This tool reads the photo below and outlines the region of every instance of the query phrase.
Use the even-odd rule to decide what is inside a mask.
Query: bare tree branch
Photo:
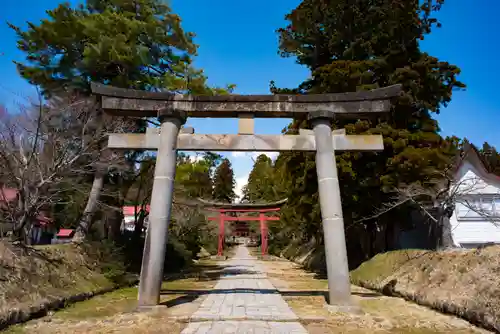
[[[13,226],[13,234],[16,238],[28,241],[32,224],[36,222],[38,215],[45,211],[49,211],[68,192],[76,191],[75,181],[87,174],[100,163],[108,164],[112,161],[102,161],[100,145],[106,138],[104,127],[96,116],[96,103],[89,99],[65,102],[61,99],[52,100],[43,105],[40,94],[37,102],[27,106],[22,106],[16,113],[0,112],[0,167],[0,184],[4,194],[7,188],[16,193],[16,198],[4,202],[2,206],[3,220]],[[124,124],[122,120],[116,120],[113,126],[118,127]],[[120,161],[114,162],[119,165]]]
[[[438,172],[434,173],[435,178],[429,187],[418,183],[407,185],[400,185],[392,190],[395,195],[393,200],[385,204],[371,215],[354,221],[352,225],[376,219],[386,214],[390,211],[409,204],[421,211],[423,215],[433,223],[438,225],[440,229],[449,233],[447,244],[445,247],[450,247],[451,233],[452,229],[449,220],[456,209],[457,204],[461,204],[472,212],[477,214],[478,218],[488,221],[498,226],[500,221],[500,212],[494,212],[492,203],[488,203],[485,207],[481,201],[479,204],[473,199],[485,197],[484,191],[489,185],[477,176],[464,177],[456,181],[450,171],[454,170],[450,167],[443,172]],[[445,235],[440,237],[445,240]],[[494,196],[490,199],[494,201]]]

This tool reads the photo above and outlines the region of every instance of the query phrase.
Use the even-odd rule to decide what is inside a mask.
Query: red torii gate
[[[261,252],[263,256],[267,255],[268,245],[268,232],[267,221],[280,221],[280,216],[266,216],[266,213],[280,211],[281,207],[288,199],[284,199],[276,202],[266,203],[223,203],[206,201],[202,199],[197,199],[206,206],[208,206],[207,211],[218,212],[218,216],[207,218],[211,220],[219,221],[218,249],[218,256],[222,256],[223,252],[225,235],[225,222],[230,221],[260,221],[261,241]],[[259,216],[244,216],[236,217],[225,215],[229,212],[255,212],[259,213]]]

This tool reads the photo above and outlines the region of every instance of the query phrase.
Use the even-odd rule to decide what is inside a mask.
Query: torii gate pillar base
[[[350,305],[333,305],[325,304],[324,306],[326,310],[330,313],[344,313],[357,314],[361,315],[365,313],[359,306],[354,304]]]
[[[167,306],[165,305],[157,305],[145,306],[141,306],[139,305],[136,309],[137,312],[161,312],[167,308]]]

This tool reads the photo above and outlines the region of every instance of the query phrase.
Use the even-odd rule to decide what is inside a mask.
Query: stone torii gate
[[[205,206],[207,206],[209,211],[214,211],[220,214],[216,217],[208,217],[209,220],[219,221],[218,248],[217,256],[222,256],[225,237],[225,221],[259,221],[259,224],[261,236],[261,255],[266,257],[268,248],[268,232],[267,221],[277,221],[281,218],[278,216],[266,216],[266,213],[279,212],[282,205],[286,203],[288,199],[283,199],[279,201],[267,203],[224,203],[207,201],[200,198],[198,200]],[[233,217],[225,215],[228,212],[233,212],[244,213],[255,212],[259,214],[258,216],[245,216]]]
[[[359,151],[383,151],[383,139],[381,135],[346,135],[344,131],[332,131],[332,120],[336,118],[368,118],[390,110],[390,99],[400,94],[402,86],[396,85],[365,92],[307,95],[245,95],[199,96],[178,95],[165,92],[152,92],[123,89],[92,83],[92,93],[99,97],[102,110],[116,116],[147,117],[158,117],[161,124],[160,129],[148,129],[147,134],[110,134],[108,144],[110,149],[141,150],[157,150],[154,182],[151,199],[149,227],[147,231],[141,270],[138,299],[139,308],[158,305],[163,274],[168,228],[171,212],[176,164],[176,150],[191,151],[315,151],[319,195],[323,229],[328,280],[328,304],[347,309],[352,304],[343,217],[335,156],[336,150]],[[297,135],[254,135],[254,117],[308,119],[314,129],[302,131]],[[239,134],[194,134],[194,130],[180,131],[188,117],[239,118]]]

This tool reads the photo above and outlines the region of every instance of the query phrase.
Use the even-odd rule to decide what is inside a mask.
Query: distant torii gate
[[[282,205],[286,203],[287,199],[269,203],[228,203],[212,202],[201,199],[198,199],[203,205],[208,207],[207,210],[220,213],[217,217],[210,217],[207,219],[219,222],[218,247],[218,256],[222,256],[223,252],[225,236],[225,222],[230,221],[260,221],[261,243],[261,252],[262,256],[266,256],[268,253],[268,230],[267,221],[277,221],[281,218],[277,216],[266,216],[266,213],[273,212],[279,212]],[[227,212],[255,212],[259,213],[259,216],[248,216],[234,217],[226,215]]]
[[[160,128],[147,130],[146,134],[110,134],[108,144],[110,149],[133,150],[158,150],[156,161],[149,224],[146,235],[140,279],[138,299],[139,308],[159,305],[169,224],[171,213],[176,165],[177,150],[192,151],[249,151],[253,152],[304,151],[316,152],[316,169],[323,230],[329,293],[327,301],[332,305],[349,308],[352,304],[344,225],[335,155],[335,151],[380,151],[384,148],[382,135],[347,135],[343,129],[332,131],[332,121],[337,118],[357,119],[378,117],[382,113],[390,111],[391,99],[399,95],[402,87],[398,85],[367,91],[333,94],[289,95],[236,95],[202,96],[179,95],[166,92],[153,92],[124,89],[91,83],[92,93],[98,97],[103,111],[116,116],[143,117],[158,117],[161,124]],[[301,120],[308,119],[313,130],[301,130],[298,135],[254,135],[254,117],[267,118],[289,118]],[[229,118],[239,118],[239,134],[194,134],[194,129],[180,129],[188,117]]]

